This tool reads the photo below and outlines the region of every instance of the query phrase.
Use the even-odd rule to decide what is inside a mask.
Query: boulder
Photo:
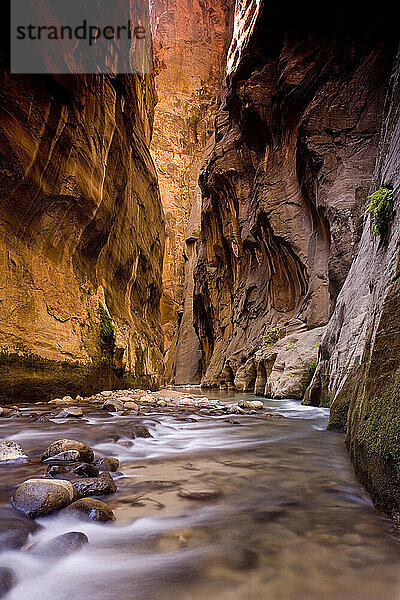
[[[120,464],[118,459],[113,457],[107,457],[107,456],[97,460],[95,463],[96,465],[100,470],[114,472],[118,470]]]
[[[60,399],[58,398],[51,402],[59,406],[69,406],[73,405],[75,401],[74,400],[72,397],[68,396],[64,396],[64,397]]]
[[[77,491],[79,498],[104,495],[113,493],[117,491],[117,487],[114,481],[108,471],[104,471],[99,477],[92,477],[78,480],[73,483],[74,486]]]
[[[82,498],[82,499],[75,501],[62,511],[62,514],[66,516],[75,516],[92,520],[105,522],[115,520],[115,515],[108,505],[96,499],[90,498]]]
[[[51,557],[52,560],[62,558],[73,552],[80,550],[89,541],[87,536],[81,532],[74,532],[74,531],[59,535],[49,540],[32,544],[27,550],[28,552],[41,557]]]
[[[61,439],[52,443],[45,451],[42,456],[42,460],[45,460],[49,458],[53,458],[57,455],[64,452],[72,450],[79,452],[79,460],[88,463],[92,463],[94,459],[94,452],[86,443],[75,440],[65,439]]]
[[[102,408],[107,411],[110,412],[119,412],[124,410],[124,403],[119,400],[110,398],[104,402]]]
[[[12,503],[15,509],[23,513],[30,518],[34,518],[44,516],[65,507],[73,501],[76,495],[76,491],[70,482],[62,480],[36,479],[30,479],[21,484],[15,492],[12,498]]]
[[[135,411],[139,410],[139,405],[136,403],[132,401],[127,401],[129,402],[124,402],[124,408],[130,410],[135,410]]]
[[[133,434],[136,439],[136,437],[141,438],[148,438],[153,437],[146,426],[140,425],[136,425],[138,426],[133,426],[132,431]]]
[[[83,412],[81,408],[73,406],[69,407],[66,407],[56,415],[55,414],[55,418],[60,418],[79,417],[83,416]]]
[[[262,410],[264,407],[263,402],[258,400],[254,401],[242,400],[243,401],[239,401],[238,406],[241,408],[253,409],[258,410]]]
[[[4,441],[0,442],[0,463],[22,463],[29,462],[29,459],[19,444],[13,441],[9,440]]]

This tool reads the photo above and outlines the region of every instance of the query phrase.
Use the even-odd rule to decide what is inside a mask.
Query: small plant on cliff
[[[113,351],[115,343],[115,329],[110,315],[107,309],[100,303],[99,306],[100,330],[100,345],[102,350],[102,354],[104,359],[108,359],[112,358]]]
[[[313,376],[316,370],[317,366],[317,362],[316,360],[312,362],[311,362],[308,369],[310,375]]]
[[[312,379],[317,367],[317,361],[312,361],[309,365],[308,370],[309,371],[305,373],[301,379],[301,385],[304,393],[307,388],[311,382]]]
[[[263,337],[263,341],[264,347],[268,347],[276,343],[279,339],[279,332],[278,327],[274,327],[269,330],[266,333]]]
[[[393,190],[387,187],[380,187],[379,189],[368,197],[367,209],[371,216],[372,226],[372,232],[374,236],[384,237],[387,232],[388,227],[393,211]]]

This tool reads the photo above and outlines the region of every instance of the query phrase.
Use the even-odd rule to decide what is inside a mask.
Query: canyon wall
[[[226,12],[225,0],[210,1],[163,0],[152,3],[152,14],[158,102],[155,113],[152,149],[158,173],[161,196],[165,214],[166,236],[161,307],[165,346],[166,379],[178,384],[199,383],[201,376],[201,347],[193,326],[193,271],[196,258],[196,246],[199,235],[201,197],[198,180],[206,146],[213,132],[217,95],[223,72],[223,56],[228,16]]]
[[[400,229],[399,221],[400,195],[400,53],[394,64],[385,106],[375,171],[371,186],[371,192],[383,185],[393,188],[394,211],[384,238],[373,235],[369,215],[366,215],[363,233],[357,254],[337,301],[336,307],[321,343],[319,364],[307,394],[307,402],[314,404],[331,404],[330,429],[347,430],[346,440],[357,470],[377,504],[391,514],[400,514],[400,452],[399,448],[400,424]]]
[[[236,388],[274,396],[302,398],[316,367],[320,342],[356,253],[362,230],[366,199],[372,184],[387,87],[395,51],[394,37],[387,26],[385,11],[377,7],[367,10],[359,3],[331,3],[322,13],[317,3],[273,5],[255,1],[245,3],[237,2],[233,39],[228,55],[228,69],[216,122],[215,143],[208,154],[200,179],[203,196],[201,230],[195,275],[194,306],[195,326],[202,344],[204,385]]]
[[[153,76],[16,76],[1,68],[0,156],[0,183],[2,208],[0,216],[0,394],[3,399],[45,397],[54,394],[89,393],[93,390],[124,385],[148,387],[163,383],[163,345],[159,307],[164,236],[163,214],[154,165],[149,152],[155,99]]]

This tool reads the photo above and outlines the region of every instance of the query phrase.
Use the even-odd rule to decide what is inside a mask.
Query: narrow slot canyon
[[[267,3],[260,0],[72,0],[68,6],[55,0],[11,0],[3,10],[5,32],[0,53],[0,598],[11,600],[201,600],[400,600],[400,221],[400,37],[388,3],[368,7],[360,2]]]

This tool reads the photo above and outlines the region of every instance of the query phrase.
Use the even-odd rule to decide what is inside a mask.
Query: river
[[[0,554],[0,567],[11,567],[18,581],[5,600],[231,600],[394,600],[399,598],[400,546],[387,520],[380,516],[354,474],[341,434],[325,431],[328,409],[305,407],[294,401],[264,399],[268,410],[281,413],[287,418],[266,420],[246,415],[217,417],[199,415],[186,419],[179,415],[122,416],[93,407],[80,419],[44,422],[33,421],[27,417],[0,420],[1,438],[18,441],[33,460],[29,465],[1,465],[0,520],[11,517],[10,499],[16,486],[25,479],[45,473],[39,458],[45,448],[59,437],[85,441],[95,450],[96,456],[111,455],[121,460],[120,470],[113,474],[118,487],[118,492],[104,499],[114,511],[117,520],[111,524],[89,523],[52,516],[37,521],[44,527],[34,537],[42,540],[67,531],[83,531],[91,542],[78,552],[58,561],[50,556],[38,557],[23,551],[5,551]],[[183,498],[177,493],[180,488],[193,489],[216,488],[224,493],[220,498],[205,503]],[[248,394],[209,391],[207,395],[229,402],[253,398]],[[147,426],[154,437],[133,439],[128,427],[139,421]],[[23,415],[50,409],[44,405],[22,405]]]

